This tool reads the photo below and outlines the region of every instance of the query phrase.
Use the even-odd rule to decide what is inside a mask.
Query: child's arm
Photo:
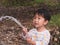
[[[24,36],[28,33],[27,28],[24,28],[22,29]]]
[[[28,42],[27,43],[34,45],[35,45],[35,41],[34,43],[30,37],[29,37],[28,33],[27,28],[23,28],[23,30],[22,30],[24,35],[27,37],[24,39]],[[28,36],[26,36],[26,35],[27,35]]]

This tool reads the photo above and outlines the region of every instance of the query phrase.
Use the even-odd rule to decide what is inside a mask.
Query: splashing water
[[[22,22],[20,22],[15,18],[11,16],[1,16],[0,19],[1,22],[3,19],[9,20],[7,19],[10,19],[15,22],[22,28],[24,28],[24,26],[20,23]]]

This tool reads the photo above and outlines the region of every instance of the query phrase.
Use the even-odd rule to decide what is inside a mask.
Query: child
[[[48,20],[49,22],[51,17],[48,11],[44,9],[38,9],[35,13],[34,17],[33,18],[33,24],[35,28],[31,29],[28,33],[27,28],[23,28],[23,34],[24,34],[26,38],[25,38],[28,44],[35,45],[48,45],[50,38],[50,32],[46,29],[45,25],[46,26],[48,22]]]

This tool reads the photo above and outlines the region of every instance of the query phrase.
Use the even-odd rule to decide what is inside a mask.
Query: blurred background
[[[49,45],[60,45],[60,0],[0,0],[0,17],[3,16],[8,16],[6,15],[11,16],[12,16],[18,20],[18,21],[22,23],[22,25],[23,25],[28,28],[29,31],[32,27],[33,29],[32,22],[32,18],[34,14],[34,11],[40,8],[41,10],[43,8],[48,10],[49,11],[50,11],[51,16],[51,20],[47,26],[46,26],[48,30],[49,28],[50,34],[51,32],[51,37]],[[4,20],[0,21],[0,45],[27,45],[25,40],[21,39],[21,34],[22,30],[20,26],[19,28],[19,24],[18,26],[14,21],[2,19]]]

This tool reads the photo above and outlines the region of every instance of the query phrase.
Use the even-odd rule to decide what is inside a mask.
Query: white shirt
[[[37,42],[36,43],[36,45],[48,45],[50,38],[50,34],[48,30],[42,31],[43,32],[38,32],[37,29],[33,28],[35,29],[31,29],[26,36],[26,37],[30,37],[32,40],[33,41]]]

